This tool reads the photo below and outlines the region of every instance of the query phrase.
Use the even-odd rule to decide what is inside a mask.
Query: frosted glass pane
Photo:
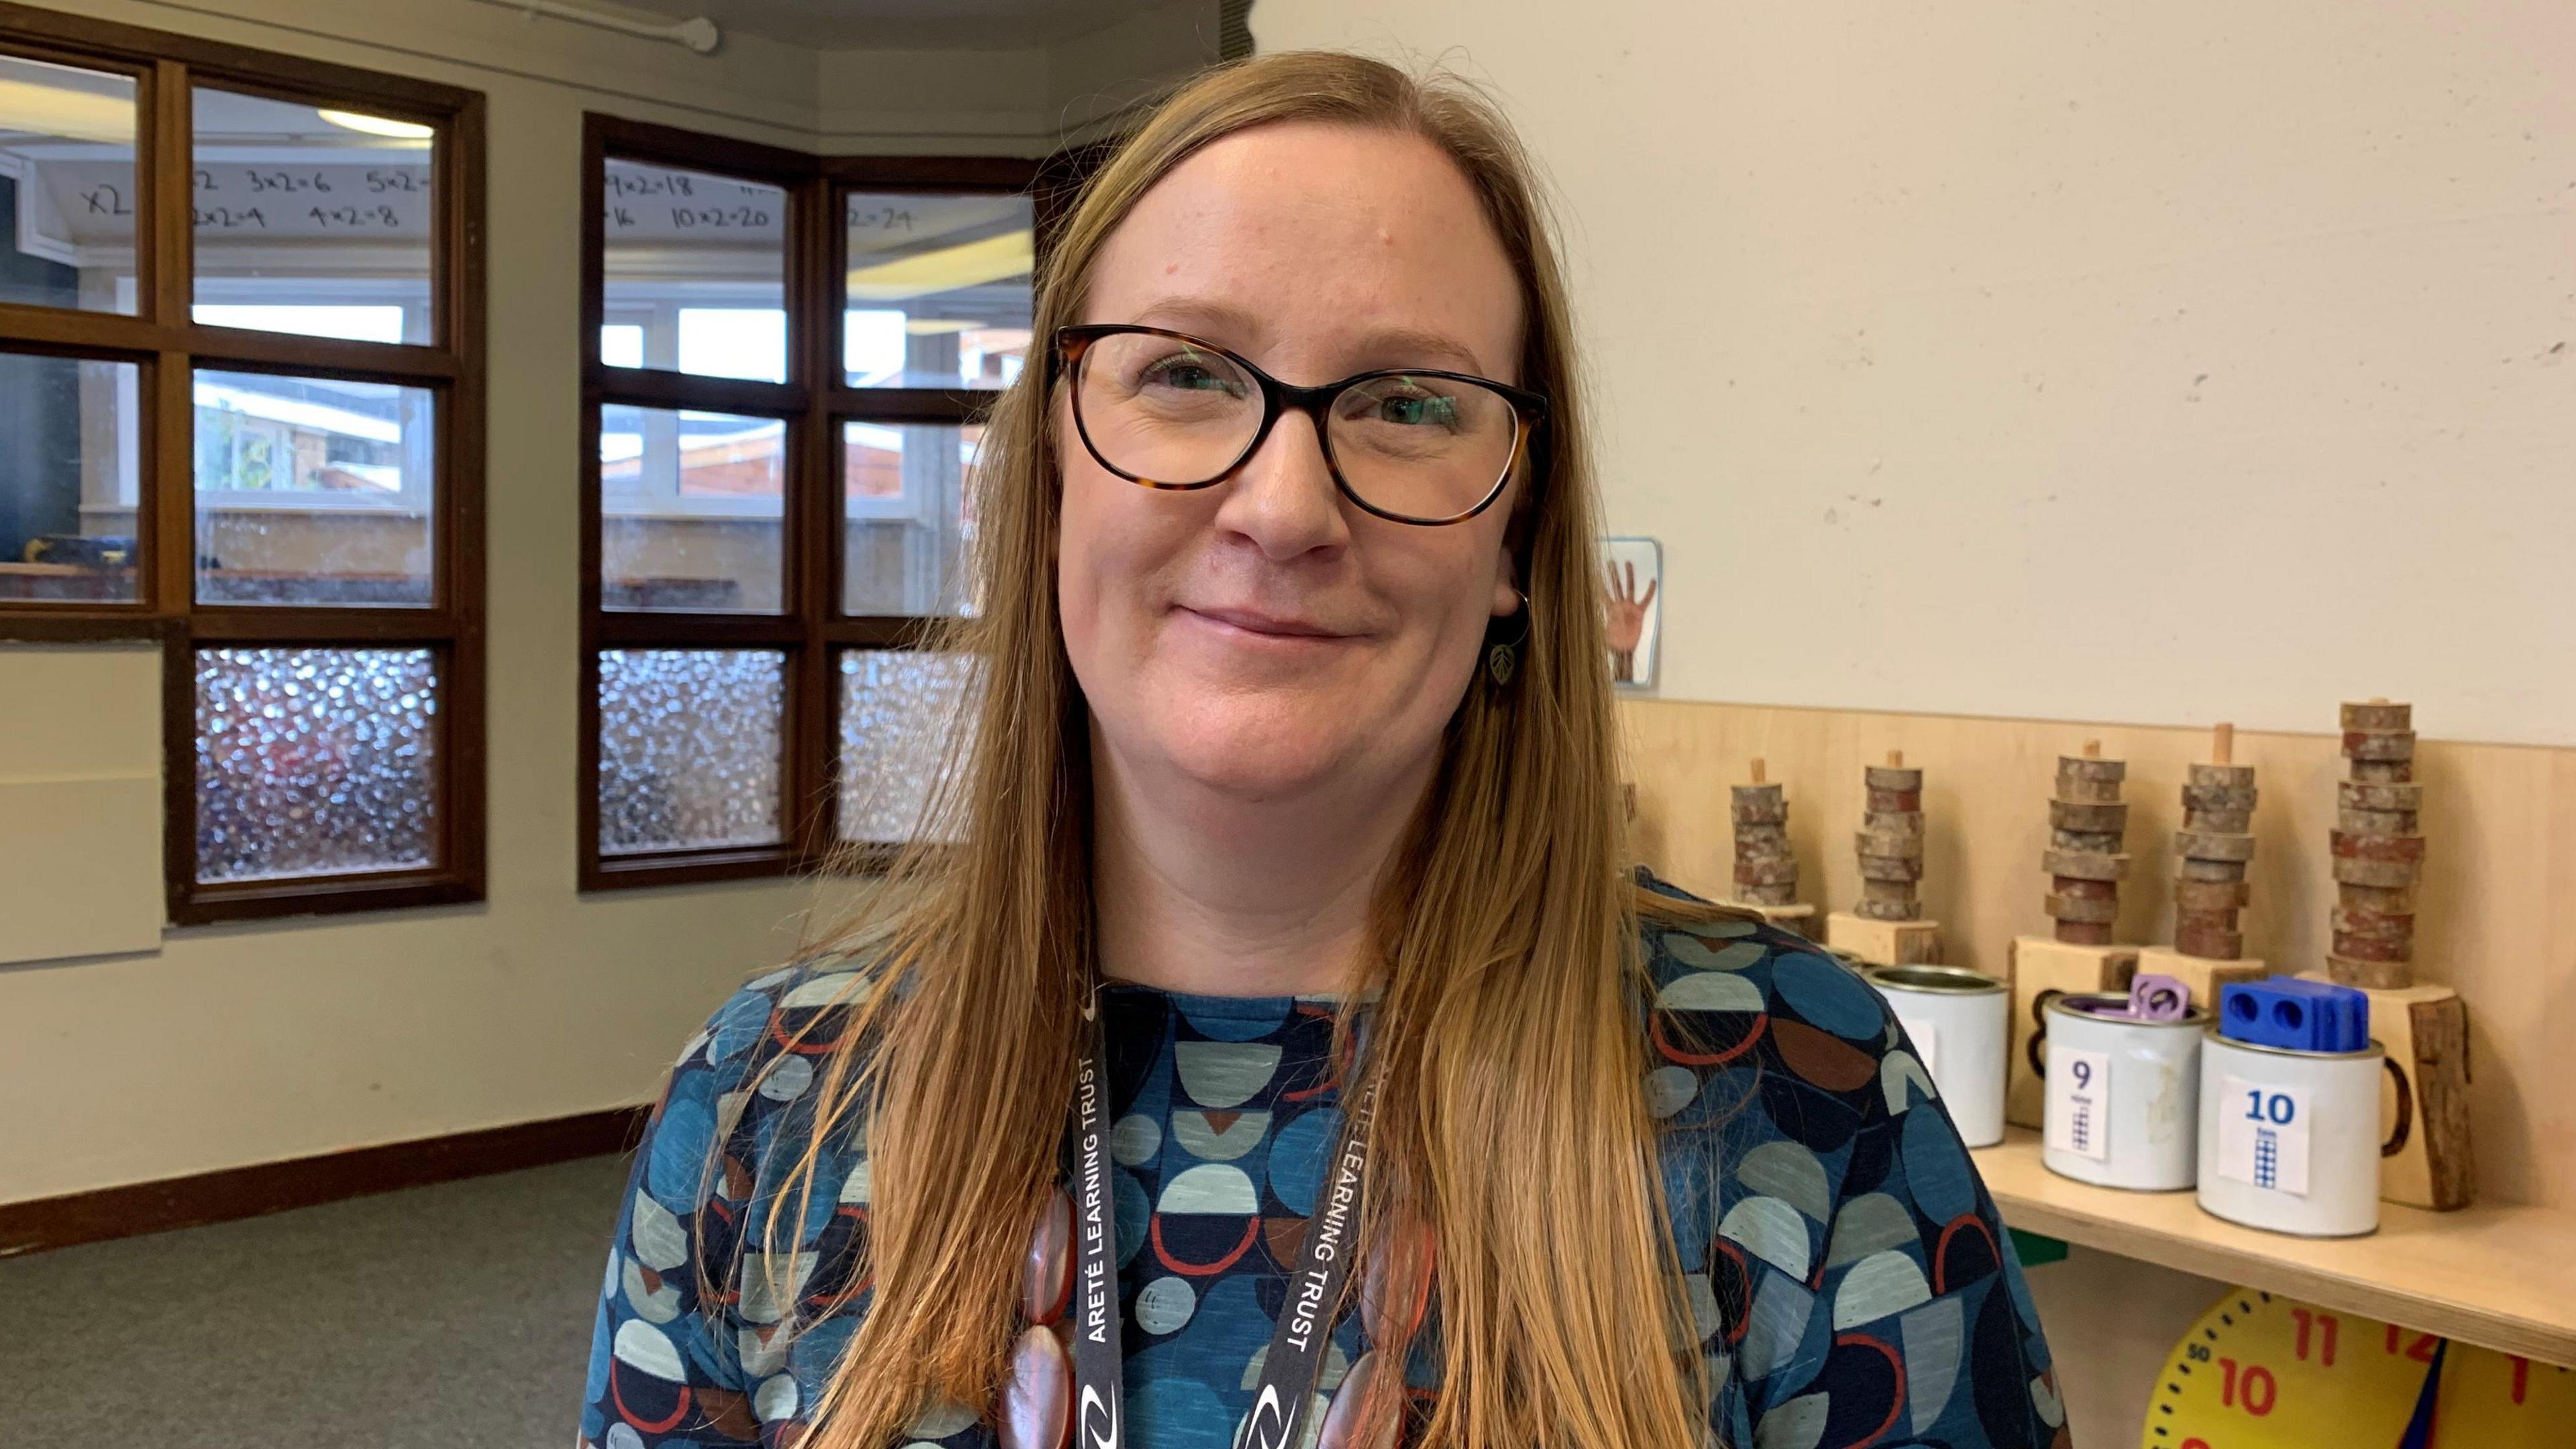
[[[763,650],[625,650],[600,653],[599,850],[608,855],[774,844],[780,841],[781,724],[785,689],[783,652]]]
[[[212,325],[374,341],[426,344],[432,340],[431,238],[436,230],[433,129],[417,122],[197,86],[193,93],[193,213],[196,320]]]
[[[840,656],[840,789],[837,829],[845,841],[892,844],[910,840],[921,830],[924,806],[943,766],[950,720],[970,673],[965,655],[926,651],[845,650]],[[932,827],[935,838],[955,839],[954,831]]]
[[[426,649],[201,649],[195,656],[197,727],[197,874],[208,882],[400,869],[434,864],[435,845],[438,676],[434,655]]]
[[[604,608],[620,610],[779,613],[783,606],[783,517],[786,471],[787,426],[778,419],[612,405],[602,407],[598,445],[601,485],[601,593]]]
[[[996,390],[1008,386],[1026,363],[1032,335],[1033,201],[1023,194],[851,194],[844,213],[848,258],[843,346],[845,375],[849,386]]]
[[[0,218],[14,219],[0,227],[0,303],[134,313],[134,246],[138,209],[135,82],[129,77],[0,54]]]
[[[432,601],[432,512],[435,487],[433,394],[425,389],[359,381],[208,370],[194,374],[193,403],[197,599],[225,604],[424,606]]]
[[[843,613],[850,616],[924,617],[958,613],[963,606],[963,553],[973,525],[972,482],[982,426],[895,424],[849,421],[842,425],[844,536]]]
[[[122,602],[136,599],[136,541],[139,464],[139,371],[134,365],[0,351],[0,601]]]

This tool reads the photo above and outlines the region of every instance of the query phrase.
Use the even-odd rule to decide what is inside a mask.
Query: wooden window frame
[[[577,701],[580,735],[578,810],[580,890],[601,891],[797,873],[838,859],[838,655],[848,648],[917,648],[931,619],[905,616],[854,616],[843,614],[843,502],[839,440],[843,421],[967,426],[982,420],[997,391],[849,387],[842,366],[847,196],[870,191],[1033,195],[1041,247],[1080,179],[1059,160],[977,157],[824,157],[592,113],[584,123],[582,275],[581,654]],[[782,188],[788,200],[784,238],[787,380],[779,383],[607,366],[597,341],[605,315],[605,165],[610,159],[685,169]],[[783,611],[775,615],[602,608],[602,487],[597,441],[604,406],[717,411],[780,419],[788,426],[781,558]],[[776,649],[785,655],[778,844],[604,856],[600,848],[600,655],[604,649]]]
[[[166,895],[168,919],[178,925],[479,901],[485,895],[485,470],[484,97],[459,88],[0,1],[0,53],[137,77],[137,312],[131,315],[0,303],[0,349],[139,366],[137,599],[131,603],[0,601],[0,642],[157,641],[162,653]],[[434,127],[430,343],[365,342],[201,325],[194,321],[191,94],[197,84],[294,103],[349,106]],[[433,864],[411,869],[215,882],[197,880],[195,656],[201,647],[428,648],[439,670]],[[431,603],[427,607],[196,604],[192,376],[197,367],[339,378],[426,389],[434,395]]]

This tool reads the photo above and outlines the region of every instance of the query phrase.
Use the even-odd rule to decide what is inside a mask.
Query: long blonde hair
[[[1291,52],[1208,73],[1174,94],[1094,175],[1040,264],[1032,352],[1080,315],[1094,258],[1140,197],[1196,150],[1237,130],[1293,120],[1417,134],[1439,147],[1469,180],[1516,274],[1526,319],[1518,383],[1549,397],[1511,533],[1533,615],[1518,676],[1505,688],[1474,681],[1448,724],[1436,779],[1378,887],[1368,987],[1379,992],[1368,1055],[1381,1098],[1361,1229],[1367,1252],[1388,1254],[1399,1284],[1434,1279],[1444,1383],[1421,1441],[1433,1445],[1628,1449],[1704,1443],[1709,1395],[1673,1248],[1642,1088],[1640,909],[1666,911],[1629,880],[1594,549],[1597,513],[1564,287],[1529,161],[1498,111],[1471,90],[1349,55]],[[985,1404],[1007,1377],[1025,1252],[1040,1201],[1056,1184],[1093,961],[1087,708],[1068,663],[1056,609],[1059,476],[1048,370],[1035,357],[990,418],[975,481],[978,614],[947,627],[935,643],[976,662],[949,771],[929,808],[959,842],[909,847],[834,944],[874,958],[873,979],[902,987],[863,993],[817,1084],[817,1125],[773,1202],[767,1237],[811,1195],[824,1139],[863,1123],[870,1178],[865,1270],[874,1297],[815,1414],[815,1449],[878,1449],[933,1401]],[[1395,1374],[1369,1414],[1400,1412]]]

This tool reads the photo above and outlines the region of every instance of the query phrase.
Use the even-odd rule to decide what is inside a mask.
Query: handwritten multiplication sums
[[[308,219],[316,226],[323,229],[399,228],[403,223],[400,214],[391,205],[354,205],[326,208],[317,206],[308,210]]]
[[[392,170],[370,169],[364,173],[364,184],[369,192],[375,194],[425,194],[431,189],[427,173],[421,170]]]
[[[102,215],[116,217],[128,217],[133,215],[132,205],[119,187],[109,184],[102,184],[83,191],[81,197],[87,215]]]
[[[302,171],[247,169],[244,173],[253,194],[329,193],[334,189],[327,175],[320,171]]]
[[[914,214],[907,208],[889,205],[870,209],[852,208],[848,218],[848,227],[853,230],[894,230],[911,231],[915,224]]]
[[[610,171],[604,177],[606,193],[613,196],[646,196],[659,195],[689,197],[695,196],[694,177],[676,173]]]
[[[248,229],[267,230],[270,224],[269,219],[260,207],[201,206],[193,208],[194,226],[200,230],[231,231]]]
[[[739,229],[768,227],[773,223],[773,215],[767,208],[747,206],[743,207],[675,207],[671,209],[672,223],[675,228]]]

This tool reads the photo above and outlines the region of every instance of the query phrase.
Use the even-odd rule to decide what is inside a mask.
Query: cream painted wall
[[[637,1103],[651,1095],[672,1052],[734,982],[791,949],[809,891],[796,883],[746,883],[583,897],[575,892],[577,559],[578,176],[580,116],[586,108],[816,150],[1041,154],[1056,145],[1056,57],[1047,53],[876,57],[867,64],[906,70],[906,89],[860,114],[841,109],[858,62],[734,35],[715,58],[459,0],[226,0],[222,6],[78,0],[83,14],[473,87],[489,96],[490,897],[480,906],[169,932],[158,950],[0,969],[0,1202]],[[156,656],[137,649],[0,650],[0,699],[13,702],[0,741],[0,780],[40,771],[59,736],[158,716]],[[1096,45],[1064,59],[1069,84],[1105,86],[1116,63]],[[1139,50],[1139,72],[1175,61],[1169,43]],[[125,764],[157,773],[148,743]],[[6,900],[0,920],[45,903]]]
[[[2494,741],[2576,743],[2576,251],[2576,9],[2546,0],[2473,0],[2442,6],[2043,3],[1707,5],[1611,0],[1573,10],[1541,0],[1260,0],[1251,17],[1261,50],[1337,45],[1455,69],[1495,88],[1559,192],[1614,533],[1659,536],[1666,552],[1665,697],[1907,711],[2326,731],[2340,697],[2413,699],[2427,734]],[[2079,1445],[2136,1444],[2157,1366],[2223,1284],[2085,1251],[2033,1273]]]
[[[2328,730],[2339,697],[2410,698],[2430,735],[2567,745],[2576,735],[2576,537],[2576,9],[2554,0],[2467,0],[2449,5],[2055,3],[1690,5],[1614,0],[1573,10],[1541,0],[1262,0],[1251,17],[1262,50],[1337,44],[1448,64],[1495,85],[1560,189],[1595,391],[1613,532],[1658,535],[1667,547],[1667,697],[2032,717]]]

